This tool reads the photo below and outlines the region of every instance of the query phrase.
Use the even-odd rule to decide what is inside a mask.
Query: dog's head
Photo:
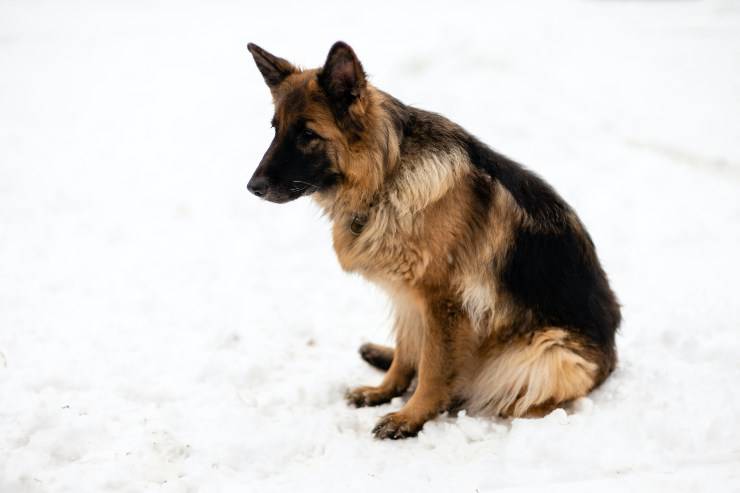
[[[249,191],[261,198],[278,203],[284,203],[302,196],[331,189],[361,171],[347,169],[354,145],[362,138],[368,109],[368,86],[364,71],[352,48],[343,42],[338,42],[331,48],[324,66],[318,69],[300,70],[286,60],[275,56],[250,42],[248,48],[272,94],[275,110],[272,122],[275,136],[248,184]]]

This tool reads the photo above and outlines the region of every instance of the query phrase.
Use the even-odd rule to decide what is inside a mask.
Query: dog
[[[413,394],[399,411],[383,416],[372,431],[377,439],[398,439],[416,435],[427,421],[445,411],[465,409],[469,414],[506,417],[538,417],[590,392],[607,378],[616,366],[615,334],[621,321],[620,307],[599,261],[592,240],[573,209],[540,177],[490,148],[444,116],[406,105],[371,85],[353,48],[341,41],[333,45],[322,68],[303,70],[253,44],[247,46],[273,97],[275,136],[248,184],[248,190],[262,199],[281,204],[310,194],[332,222],[333,246],[342,269],[360,274],[389,293],[394,309],[395,348],[365,343],[359,353],[369,364],[387,371],[380,385],[356,387],[346,393],[350,405],[375,407],[407,392],[415,378]]]

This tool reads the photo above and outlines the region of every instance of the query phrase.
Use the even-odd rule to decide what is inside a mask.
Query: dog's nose
[[[247,188],[250,192],[259,197],[263,197],[266,193],[269,185],[268,179],[264,177],[254,177],[248,182]]]

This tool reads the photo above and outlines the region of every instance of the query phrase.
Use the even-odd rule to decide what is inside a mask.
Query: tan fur
[[[485,267],[506,256],[513,230],[524,217],[507,191],[497,183],[490,215],[489,237],[474,239],[461,244],[466,235],[464,227],[471,194],[462,185],[462,177],[474,171],[460,154],[416,155],[415,160],[399,163],[398,169],[370,199],[348,190],[358,183],[368,191],[377,180],[356,178],[335,196],[318,198],[334,221],[334,244],[340,263],[345,270],[358,272],[385,286],[395,304],[397,346],[393,361],[402,371],[392,368],[379,388],[385,391],[407,385],[408,368],[421,369],[426,361],[431,374],[424,380],[438,383],[421,384],[405,408],[407,417],[414,422],[429,418],[430,410],[448,404],[453,394],[460,393],[470,399],[470,411],[481,414],[521,416],[547,402],[559,403],[585,394],[594,384],[595,365],[567,348],[564,331],[548,330],[536,336],[530,344],[501,345],[505,349],[489,355],[486,365],[474,366],[472,355],[486,338],[509,326],[513,309],[505,296],[498,298],[494,279]],[[454,299],[457,323],[470,329],[454,331],[458,353],[451,356],[460,360],[459,367],[470,367],[469,372],[459,371],[450,384],[434,355],[441,351],[428,305]],[[360,204],[359,211],[368,213],[367,223],[358,237],[347,227],[357,210],[346,208],[351,204]],[[458,292],[445,292],[430,297],[426,288],[452,278]],[[355,167],[374,174],[373,166]],[[363,148],[363,159],[368,160],[368,148]]]
[[[514,229],[522,220],[523,215],[506,189],[499,184],[494,184],[494,202],[491,209],[489,218],[490,226],[487,230],[488,235],[476,247],[470,251],[460,275],[455,281],[464,307],[473,322],[473,327],[481,338],[511,325],[511,309],[509,301],[503,293],[499,293],[494,277],[489,274],[489,266],[500,267],[498,260],[503,258],[507,255]]]
[[[404,360],[405,364],[415,370],[420,357],[420,353],[425,329],[424,324],[424,320],[419,307],[411,296],[402,288],[396,285],[388,290],[391,298],[394,304],[394,309],[395,321],[393,329],[396,337],[396,342],[398,350],[398,358]]]
[[[561,329],[549,329],[538,333],[528,341],[520,341],[499,346],[481,355],[481,364],[468,389],[468,408],[471,413],[492,415],[525,416],[529,411],[547,403],[558,404],[586,394],[594,385],[598,367],[576,352],[578,345],[570,339],[569,334]]]
[[[300,116],[308,120],[308,126],[323,136],[329,153],[343,179],[337,186],[313,194],[333,224],[333,244],[342,269],[360,274],[382,286],[394,302],[396,343],[390,368],[379,386],[355,388],[347,397],[357,405],[376,405],[403,393],[417,374],[418,386],[404,408],[383,418],[375,430],[379,437],[398,437],[412,434],[457,398],[467,399],[469,411],[480,414],[520,416],[540,414],[561,403],[584,395],[605,377],[589,353],[563,329],[531,327],[531,314],[517,305],[498,287],[496,274],[511,247],[513,232],[529,220],[503,185],[486,176],[476,175],[478,180],[487,180],[492,198],[481,234],[470,230],[470,217],[476,207],[471,177],[478,172],[460,150],[400,152],[399,139],[390,116],[381,107],[387,96],[367,83],[343,120],[333,116],[316,83],[316,70],[294,72],[273,91],[277,117],[286,120]],[[359,234],[350,227],[359,216],[364,220]],[[527,338],[516,332],[523,327],[530,333]]]

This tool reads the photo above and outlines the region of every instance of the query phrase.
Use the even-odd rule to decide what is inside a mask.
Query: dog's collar
[[[358,212],[353,214],[349,227],[351,234],[356,237],[360,235],[368,221],[371,211],[377,203],[377,198],[369,203],[365,212]]]

